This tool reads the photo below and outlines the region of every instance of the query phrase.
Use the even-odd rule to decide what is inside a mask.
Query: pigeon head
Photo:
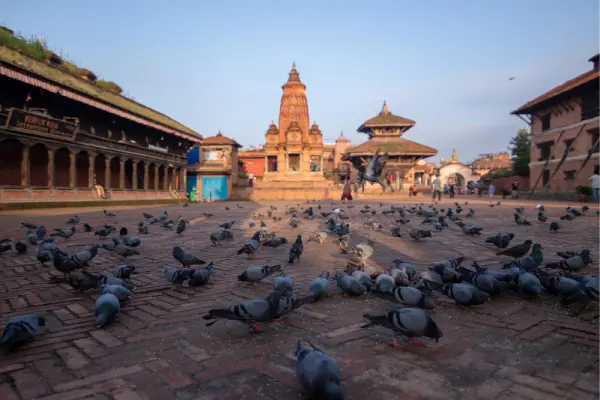
[[[439,339],[443,336],[443,333],[441,329],[434,321],[430,319],[425,332],[424,336],[430,338],[435,339],[437,344],[438,341],[439,343]]]
[[[590,254],[591,254],[590,250],[586,249],[585,249],[580,252],[580,257],[585,260],[590,258]]]
[[[514,237],[516,235],[512,233],[511,233],[508,234],[508,235],[511,241]]]
[[[238,280],[242,282],[246,282],[248,279],[247,272],[245,271],[241,274],[237,276]]]
[[[122,227],[120,230],[120,236],[127,236],[128,232],[127,228],[126,227]]]
[[[99,327],[103,327],[107,322],[107,317],[106,313],[99,313],[96,318],[96,325]]]
[[[541,244],[537,243],[533,245],[533,251],[538,250],[542,250],[543,248]]]
[[[426,231],[422,231],[422,237],[432,237],[431,231],[427,230]]]
[[[436,308],[436,304],[434,300],[428,296],[423,296],[422,299],[421,303],[423,303],[420,306],[425,309],[429,310],[433,310]]]
[[[523,243],[529,245],[533,244],[533,241],[529,239],[528,239]]]

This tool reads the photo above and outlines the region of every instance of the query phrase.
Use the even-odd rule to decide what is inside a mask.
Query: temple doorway
[[[452,184],[457,188],[464,188],[466,183],[465,179],[462,175],[458,173],[454,173],[448,177],[448,185],[452,185]]]

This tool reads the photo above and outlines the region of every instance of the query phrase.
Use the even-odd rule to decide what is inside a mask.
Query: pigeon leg
[[[264,332],[257,324],[253,324],[249,326],[249,335],[262,333]]]
[[[390,345],[391,346],[398,350],[398,349],[402,349],[402,345],[400,345],[397,341],[397,340],[396,336],[394,336],[392,341],[389,343]]]
[[[425,346],[426,344],[424,342],[420,341],[416,341],[411,338],[410,340],[409,338],[409,343],[413,345]]]

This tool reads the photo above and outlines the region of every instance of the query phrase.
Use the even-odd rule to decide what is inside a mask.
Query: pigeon
[[[103,211],[105,216],[112,217],[117,216],[112,212],[106,210],[106,209],[104,210]]]
[[[237,320],[249,324],[250,333],[258,333],[262,331],[255,322],[263,322],[272,320],[276,317],[279,310],[280,302],[284,295],[282,292],[274,291],[265,298],[246,301],[236,305],[227,308],[217,309],[212,309],[205,315],[201,318],[211,321],[205,325],[210,326],[221,319]]]
[[[185,251],[181,247],[177,246],[173,248],[172,253],[173,257],[181,263],[184,267],[188,267],[192,265],[205,264],[206,262],[196,257],[190,253]]]
[[[127,288],[123,286],[119,285],[104,284],[100,286],[100,294],[102,295],[107,294],[111,294],[117,297],[120,303],[123,303],[130,299],[133,293]]]
[[[462,223],[464,222],[459,221],[457,224],[462,230],[466,235],[481,235],[482,228],[467,224]]]
[[[286,290],[293,291],[293,281],[292,277],[281,274],[280,276],[279,276],[274,279],[273,286],[274,290],[280,291],[282,292]]]
[[[165,268],[164,273],[165,279],[169,282],[180,285],[185,281],[190,279],[194,271],[193,269],[173,268]]]
[[[185,231],[187,225],[185,220],[182,219],[177,223],[176,228],[176,233],[180,235]]]
[[[83,227],[83,231],[87,233],[92,231],[93,229],[93,227],[87,223],[84,222]]]
[[[86,271],[80,271],[88,280],[92,282],[96,282],[96,288],[99,289],[101,285],[106,284],[115,285],[119,285],[128,288],[129,290],[133,290],[134,286],[133,284],[125,281],[119,278],[112,276],[98,275],[94,275]]]
[[[229,230],[222,230],[217,232],[213,232],[210,237],[211,242],[215,245],[220,244],[222,241],[227,240],[231,240],[233,239],[233,235],[231,231]]]
[[[98,289],[101,285],[99,277],[82,271],[81,273],[74,272],[69,275],[67,282],[70,286],[79,291],[83,291],[91,289]]]
[[[395,282],[395,278],[390,275],[383,273],[377,276],[374,283],[376,288],[379,290],[385,290],[392,289],[396,286]],[[397,271],[402,273],[403,272],[399,270],[395,270]]]
[[[580,211],[576,209],[571,207],[567,207],[567,213],[572,214],[577,217],[584,215]]]
[[[64,273],[65,277],[75,270],[81,267],[77,263],[77,262],[69,258],[64,258],[59,254],[55,253],[53,256],[53,263],[55,267],[58,271]]]
[[[24,222],[26,223],[21,222],[21,226],[26,228],[30,230],[34,230],[37,229],[38,226],[36,224],[30,223]]]
[[[586,249],[579,251],[571,251],[557,252],[556,254],[561,257],[561,258],[566,259],[576,256],[581,255],[584,250],[587,250],[587,252],[586,252],[589,258],[590,251]]]
[[[400,227],[391,227],[391,230],[392,236],[397,237],[402,237],[400,231]]]
[[[140,254],[138,250],[134,248],[128,247],[123,243],[119,243],[114,247],[113,251],[123,257],[127,257]]]
[[[108,229],[103,227],[95,231],[94,236],[99,236],[99,238],[105,238],[109,236],[112,232],[112,229]]]
[[[407,276],[411,279],[416,275],[416,271],[413,265],[407,262],[405,262],[399,259],[395,259],[390,267],[390,269],[399,269],[405,272]]]
[[[111,241],[107,243],[104,243],[100,246],[104,249],[113,252],[117,245],[121,244],[121,242],[119,240],[119,239],[113,237]]]
[[[277,236],[263,243],[263,246],[271,247],[276,248],[283,245],[288,243],[287,239],[283,237]]]
[[[38,228],[37,226],[36,233],[35,231],[38,240],[43,240],[45,236],[47,231],[45,227],[43,226],[39,226]]]
[[[339,400],[343,399],[341,388],[341,370],[339,365],[333,358],[323,351],[317,348],[309,342],[312,348],[302,347],[299,340],[296,348],[295,355],[297,359],[296,372],[299,380],[305,390],[309,394],[310,398],[317,399]]]
[[[542,291],[542,286],[540,280],[536,276],[531,273],[527,272],[523,269],[516,267],[511,268],[511,273],[513,276],[513,281],[518,285],[518,291],[522,294],[534,296],[539,296]]]
[[[463,280],[468,282],[472,284],[484,292],[490,295],[497,294],[507,290],[512,287],[507,283],[508,282],[497,280],[493,275],[474,272],[462,267],[459,267],[459,271]]]
[[[26,234],[26,240],[29,244],[33,245],[37,245],[38,239],[37,235],[33,232],[32,231],[28,231]]]
[[[314,296],[318,299],[320,297],[325,295],[329,293],[330,287],[330,276],[329,272],[323,272],[311,282],[309,286],[309,294]]]
[[[0,349],[7,351],[11,350],[16,346],[33,338],[37,334],[40,327],[45,327],[45,317],[34,314],[27,314],[10,318],[5,325],[2,336],[0,340]]]
[[[78,267],[81,267],[89,265],[89,263],[97,254],[98,250],[100,246],[98,245],[93,245],[91,248],[73,253],[70,258]]]
[[[538,221],[543,223],[547,222],[548,218],[542,211],[539,211],[537,215],[537,219]]]
[[[442,331],[436,323],[432,320],[427,311],[419,308],[400,308],[402,309],[393,310],[380,314],[365,314],[362,316],[369,320],[368,324],[362,326],[362,328],[378,325],[394,330],[394,337],[391,344],[397,349],[401,347],[397,342],[396,336],[400,335],[408,338],[410,344],[422,344],[424,343],[414,341],[413,338],[418,337],[426,337],[435,339],[437,343],[443,335]]]
[[[288,261],[288,263],[293,264],[296,259],[299,264],[300,260],[300,257],[303,251],[302,235],[298,235],[296,240],[290,249]]]
[[[148,226],[143,222],[139,222],[138,225],[138,233],[143,234],[148,234]]]
[[[76,224],[80,222],[80,217],[76,215],[74,215],[68,219],[67,224]]]
[[[334,277],[338,287],[346,294],[352,296],[359,296],[367,293],[368,289],[357,279],[351,275],[343,274],[336,273]]]
[[[582,250],[579,255],[575,255],[566,259],[563,259],[557,262],[545,264],[547,268],[560,269],[568,271],[578,271],[586,267],[587,265],[592,263],[589,250]]]
[[[388,273],[390,277],[394,280],[394,286],[406,286],[410,283],[410,279],[407,273],[403,270],[399,268],[393,266],[388,269]]]
[[[490,300],[490,295],[472,284],[460,283],[450,283],[443,286],[442,291],[446,296],[454,300],[459,306],[471,306],[480,305]]]
[[[39,262],[43,265],[45,265],[46,262],[49,262],[53,260],[53,255],[51,251],[45,250],[39,250],[38,253],[37,258]]]
[[[513,260],[511,263],[504,264],[503,268],[506,269],[517,267],[522,268],[529,272],[535,271],[540,264],[542,263],[543,259],[543,255],[542,251],[543,247],[539,244],[535,243],[533,246],[531,254],[528,256]]]
[[[211,261],[206,267],[192,270],[192,273],[188,280],[189,286],[193,286],[202,285],[206,284],[211,277],[214,264]]]
[[[555,295],[559,295],[570,296],[578,292],[582,289],[582,283],[574,279],[567,277],[552,275],[544,271],[539,270],[535,273],[544,288],[551,294]]]
[[[410,287],[395,287],[397,288],[379,289],[372,290],[370,293],[380,297],[395,301],[405,306],[413,307],[417,307],[429,310],[434,310],[436,305],[432,298],[418,288]]]
[[[66,229],[55,229],[54,228],[55,232],[49,236],[59,236],[65,239],[67,239],[71,237],[75,234],[76,231],[75,226],[70,227],[72,228]]]
[[[531,225],[531,224],[523,214],[519,213],[515,213],[514,216],[514,221],[515,221],[517,225]]]
[[[247,254],[249,258],[254,254],[259,247],[259,241],[261,233],[260,231],[257,231],[253,236],[252,238],[246,241],[243,247],[239,250],[238,249],[237,255],[243,254],[243,253]]]
[[[549,230],[554,232],[558,231],[561,227],[559,223],[555,221],[552,221],[549,226]]]
[[[56,245],[55,242],[55,238],[50,238],[41,243],[39,249],[42,250],[50,251],[53,255],[56,254],[61,255],[59,256],[67,257],[67,254],[59,249]]]
[[[560,220],[566,220],[571,221],[575,219],[576,217],[577,216],[572,213],[569,212],[565,215],[560,217]]]
[[[460,274],[456,271],[456,267],[460,265],[465,258],[466,257],[460,257],[454,260],[445,260],[438,262],[428,269],[440,275],[444,283],[459,283],[460,279]]]
[[[101,295],[96,301],[95,305],[95,309],[96,323],[99,329],[106,324],[114,319],[120,311],[120,304],[119,300],[115,295],[110,293],[106,293]]]
[[[418,228],[414,228],[410,230],[409,235],[412,239],[417,240],[428,237],[432,237],[431,232],[432,231],[417,229]]]
[[[115,267],[112,272],[113,276],[117,278],[124,279],[130,279],[132,274],[137,274],[136,269],[136,267],[131,265],[122,265]]]
[[[528,253],[533,243],[532,240],[527,239],[524,243],[514,246],[498,252],[497,251],[496,255],[506,255],[512,257],[516,259],[522,257]]]
[[[17,241],[15,244],[15,249],[19,254],[23,254],[27,252],[27,245],[24,243],[20,241]]]
[[[465,218],[468,217],[474,217],[475,215],[475,210],[471,208],[469,208],[469,210],[466,215],[465,213]]]
[[[497,271],[492,269],[481,267],[478,263],[474,261],[471,265],[476,269],[476,273],[479,275],[489,275],[500,281],[508,282],[512,280],[512,276],[510,273],[506,272]]]
[[[129,247],[138,247],[141,243],[141,239],[137,237],[134,237],[128,236],[123,238],[122,239],[122,243]]]
[[[373,283],[371,277],[368,273],[363,270],[359,269],[357,270],[353,270],[349,268],[347,268],[345,272],[355,278],[363,285],[368,289],[372,286]]]
[[[119,232],[119,236],[122,238],[126,237],[128,234],[128,229],[126,227],[122,227]]]
[[[485,242],[488,243],[494,244],[497,248],[503,249],[507,247],[512,239],[516,236],[512,233],[499,233],[494,236],[490,237],[487,238]]]
[[[255,227],[256,225],[256,221],[252,220],[249,220],[248,222],[248,226],[251,228]]]
[[[146,219],[150,219],[154,218],[153,215],[144,212],[143,215],[144,218]]]
[[[235,221],[231,220],[233,221],[228,221],[221,224],[218,226],[221,228],[229,230],[233,228],[232,227],[235,223]]]
[[[321,244],[325,243],[324,242],[328,237],[328,236],[327,232],[320,231],[322,232],[317,232],[313,237],[309,238],[309,240],[307,241],[315,240],[319,242]]]
[[[242,274],[238,275],[238,280],[242,282],[249,282],[250,284],[259,282],[263,279],[276,272],[281,272],[281,265],[277,265],[271,266],[266,265],[264,266],[252,266],[247,268]]]

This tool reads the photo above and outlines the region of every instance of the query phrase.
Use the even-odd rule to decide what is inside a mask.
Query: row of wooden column
[[[21,172],[21,186],[29,186],[30,182],[30,148],[26,146],[22,149]],[[55,168],[55,150],[48,148],[47,185],[50,187],[54,185]],[[77,153],[69,151],[69,187],[76,187],[76,159]],[[94,187],[94,177],[95,159],[98,154],[88,152],[88,187]],[[111,189],[111,181],[110,164],[113,157],[105,155],[105,182],[96,182],[96,184],[101,185],[106,189]],[[119,180],[119,185],[117,189],[125,189],[125,164],[127,160],[120,159]],[[132,160],[132,187],[134,190],[138,188],[137,181],[137,169],[139,160]],[[149,164],[145,160],[144,165],[144,182],[143,189],[148,191],[149,185]],[[186,177],[187,170],[184,168],[180,168],[180,190],[185,191]],[[154,188],[157,190],[159,186],[159,166],[154,163]],[[170,167],[175,172],[176,168],[166,166],[163,178],[163,184],[164,190],[168,190],[168,171]],[[172,189],[176,189],[176,174],[173,172],[171,182]]]

